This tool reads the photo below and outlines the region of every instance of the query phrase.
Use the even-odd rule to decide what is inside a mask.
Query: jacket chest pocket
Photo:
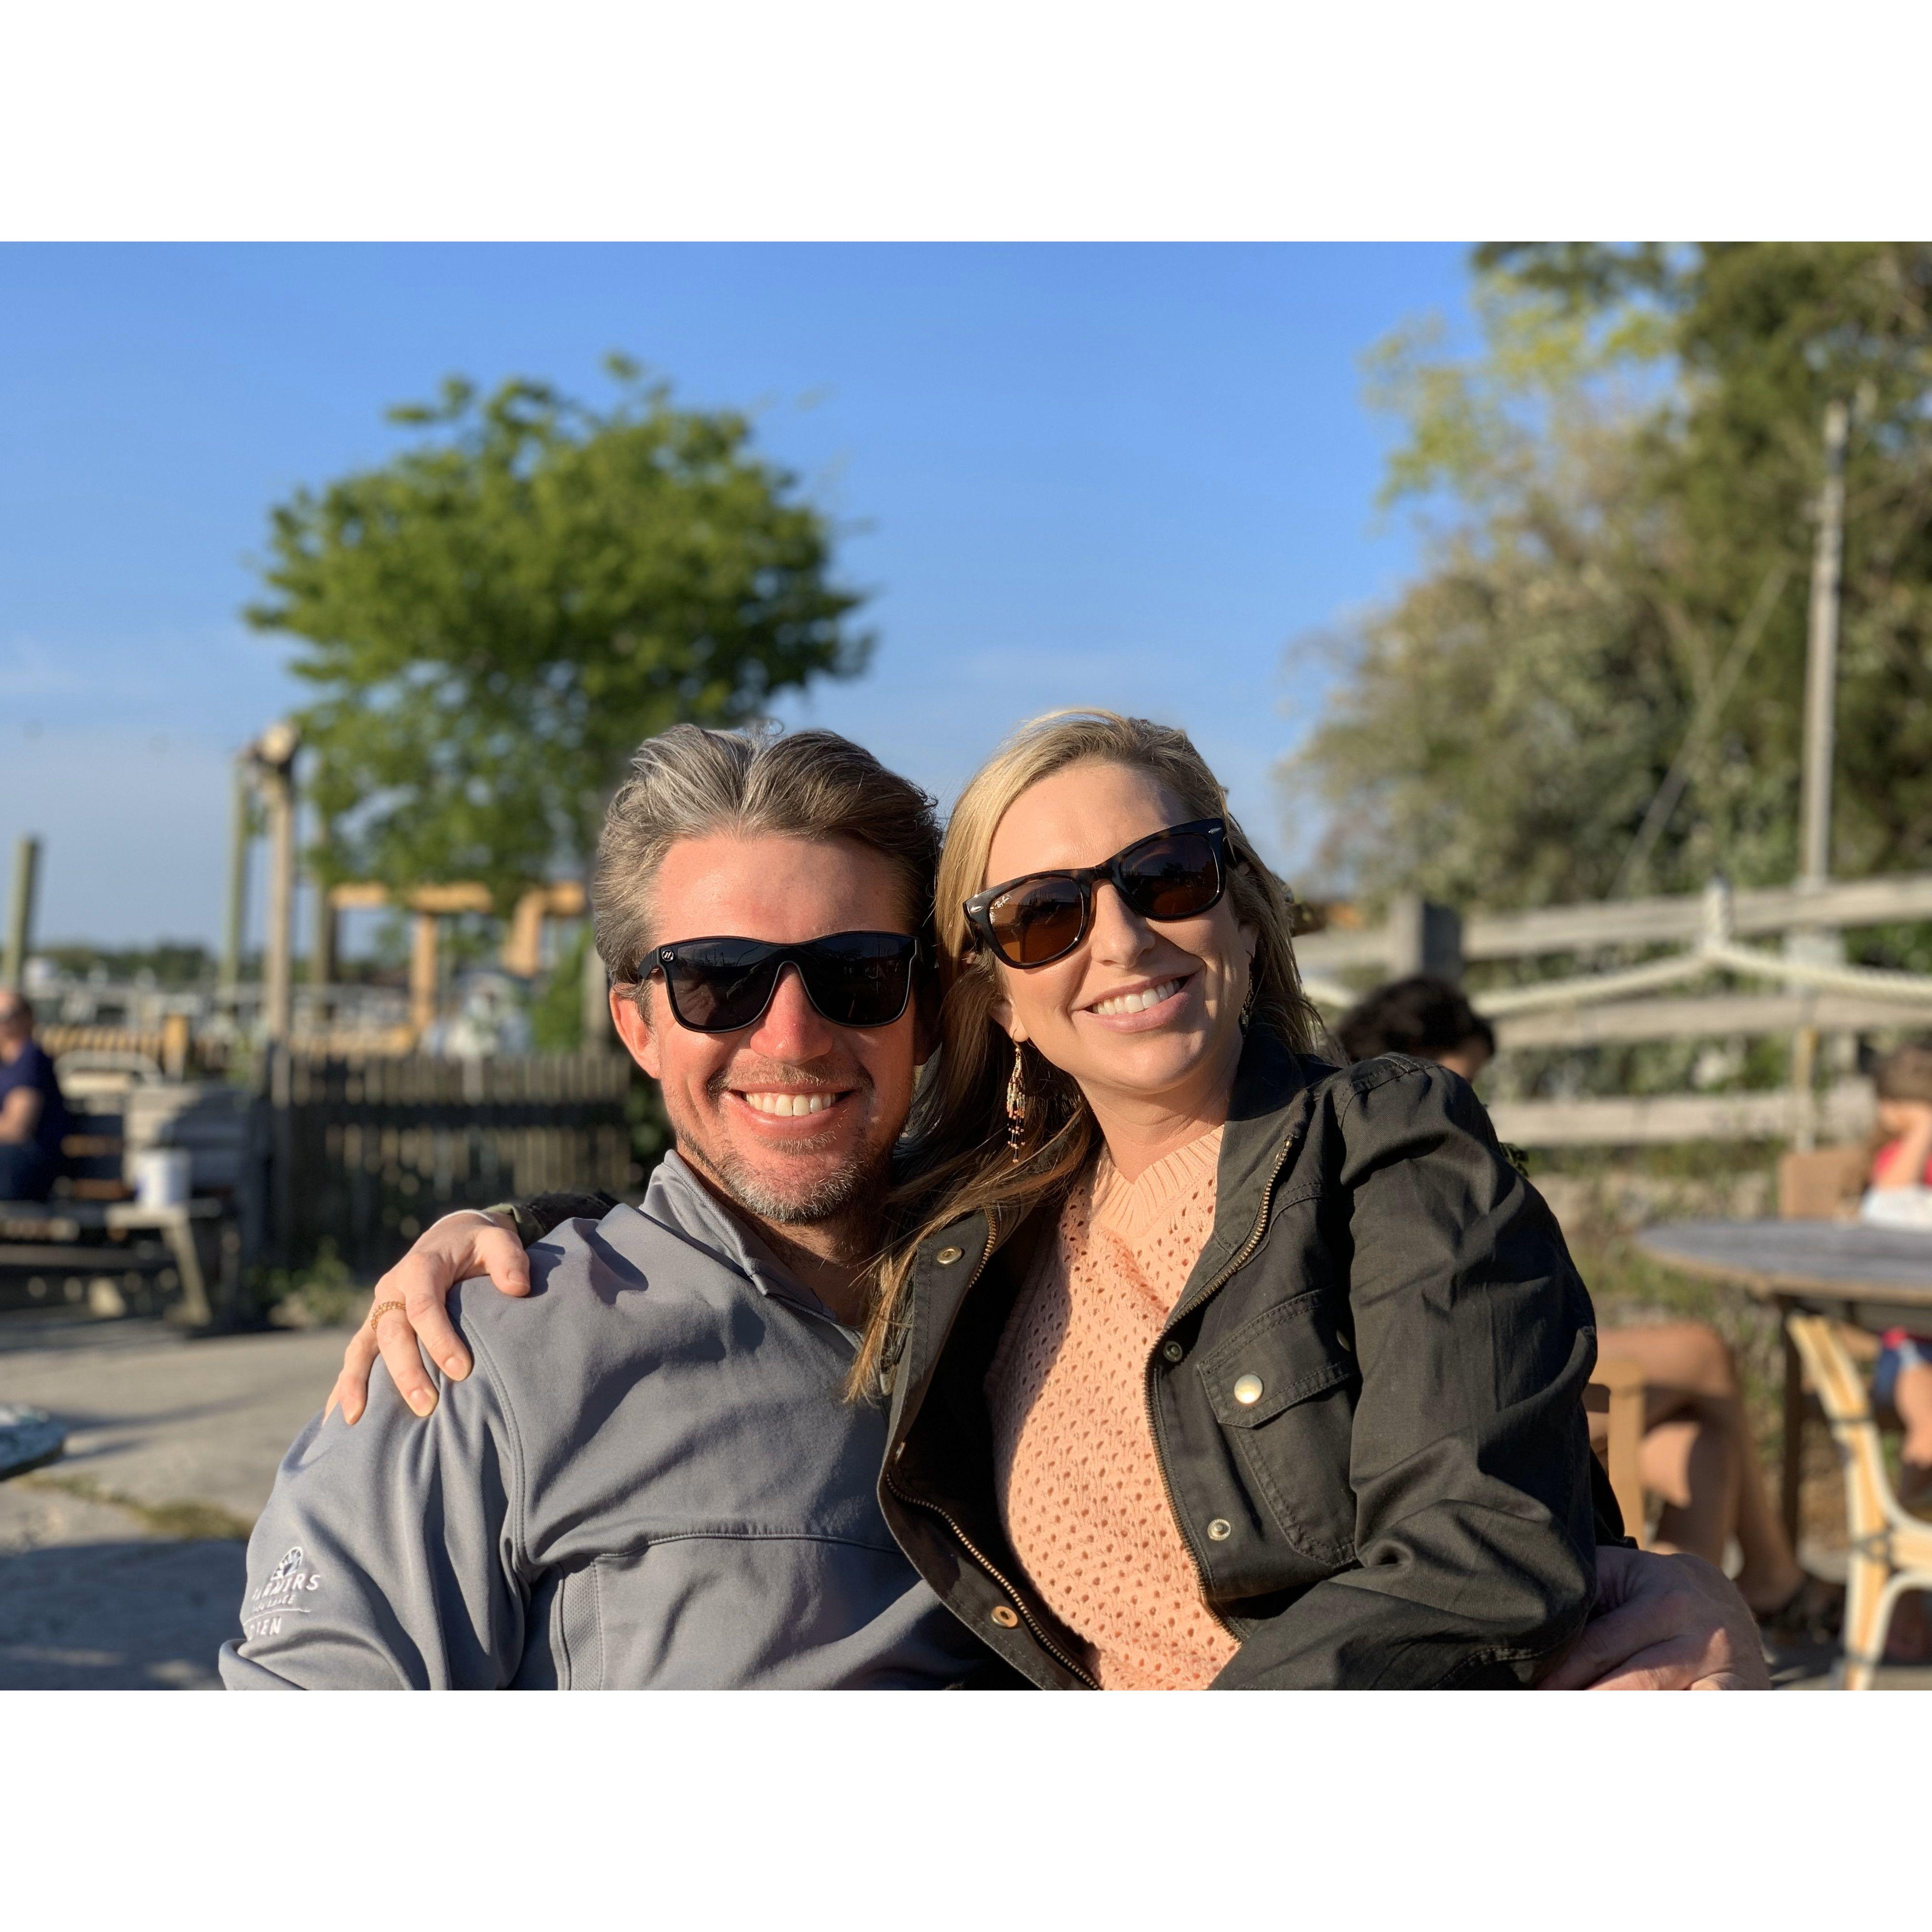
[[[1313,1290],[1263,1311],[1197,1359],[1194,1366],[1240,1467],[1294,1549],[1325,1567],[1351,1562],[1354,1554],[1355,1499],[1348,1477],[1359,1372],[1349,1343],[1338,1328],[1328,1296]]]

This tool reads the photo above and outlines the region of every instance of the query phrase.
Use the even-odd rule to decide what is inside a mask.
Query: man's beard
[[[715,1178],[734,1201],[756,1218],[781,1227],[806,1227],[847,1220],[875,1222],[887,1181],[890,1154],[874,1160],[859,1155],[839,1168],[797,1188],[784,1189],[729,1149],[714,1166]]]
[[[695,1136],[679,1136],[680,1151],[748,1214],[776,1228],[832,1227],[839,1234],[839,1246],[859,1252],[870,1249],[890,1181],[891,1146],[874,1151],[861,1147],[833,1172],[790,1185],[742,1156],[727,1134],[716,1149],[699,1143]],[[711,1083],[714,1098],[722,1095],[734,1082],[722,1072]],[[785,1069],[790,1082],[800,1084],[801,1069]],[[808,1143],[793,1149],[800,1156],[812,1153]]]

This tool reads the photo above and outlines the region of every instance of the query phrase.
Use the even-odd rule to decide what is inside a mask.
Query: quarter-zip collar
[[[633,1211],[651,1220],[745,1278],[762,1296],[784,1302],[833,1324],[856,1343],[856,1332],[832,1315],[820,1298],[790,1272],[746,1222],[725,1207],[674,1150],[664,1154],[652,1174],[643,1202]]]

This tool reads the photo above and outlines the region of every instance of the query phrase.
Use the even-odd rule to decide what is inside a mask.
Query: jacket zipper
[[[1274,1192],[1288,1160],[1303,1135],[1304,1126],[1299,1124],[1290,1131],[1264,1188],[1258,1218],[1246,1243],[1218,1275],[1190,1300],[1172,1310],[1148,1358],[1144,1378],[1144,1402],[1157,1464],[1169,1510],[1195,1570],[1204,1606],[1230,1636],[1237,1634],[1208,1598],[1205,1569],[1180,1512],[1168,1468],[1166,1446],[1155,1399],[1155,1378],[1160,1347],[1178,1322],[1204,1304],[1252,1257],[1265,1231]]]
[[[1039,1646],[1090,1689],[1099,1689],[1098,1683],[1088,1671],[1062,1651],[1036,1621],[1027,1606],[1025,1599],[969,1538],[954,1517],[938,1504],[908,1494],[890,1473],[886,1478],[886,1485],[903,1502],[935,1514],[945,1523],[954,1538],[1010,1599]]]
[[[958,1543],[1006,1596],[1040,1647],[1090,1689],[1099,1689],[1097,1682],[1084,1667],[1061,1650],[1037,1622],[1027,1607],[1025,1598],[981,1551],[949,1511],[934,1502],[910,1494],[899,1485],[889,1464],[884,1474],[885,1486],[903,1502],[940,1517]],[[989,1213],[986,1249],[962,1296],[970,1292],[993,1255],[997,1235],[997,1220]]]

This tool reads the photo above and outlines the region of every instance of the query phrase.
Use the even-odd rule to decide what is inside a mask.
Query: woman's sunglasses
[[[809,942],[783,945],[734,937],[704,938],[661,946],[637,970],[635,981],[662,976],[674,1016],[682,1028],[704,1033],[734,1032],[754,1024],[770,1007],[784,967],[796,964],[810,1003],[822,1017],[837,1025],[864,1028],[890,1025],[904,1014],[910,998],[920,941],[914,936],[889,932],[853,932],[830,934]]]
[[[973,934],[1006,966],[1024,970],[1044,966],[1068,956],[1084,941],[1092,925],[1094,889],[1102,880],[1112,884],[1126,905],[1142,919],[1175,921],[1204,914],[1218,904],[1225,888],[1226,821],[1215,817],[1166,829],[1130,844],[1098,866],[1032,873],[988,889],[964,902],[964,911]]]

